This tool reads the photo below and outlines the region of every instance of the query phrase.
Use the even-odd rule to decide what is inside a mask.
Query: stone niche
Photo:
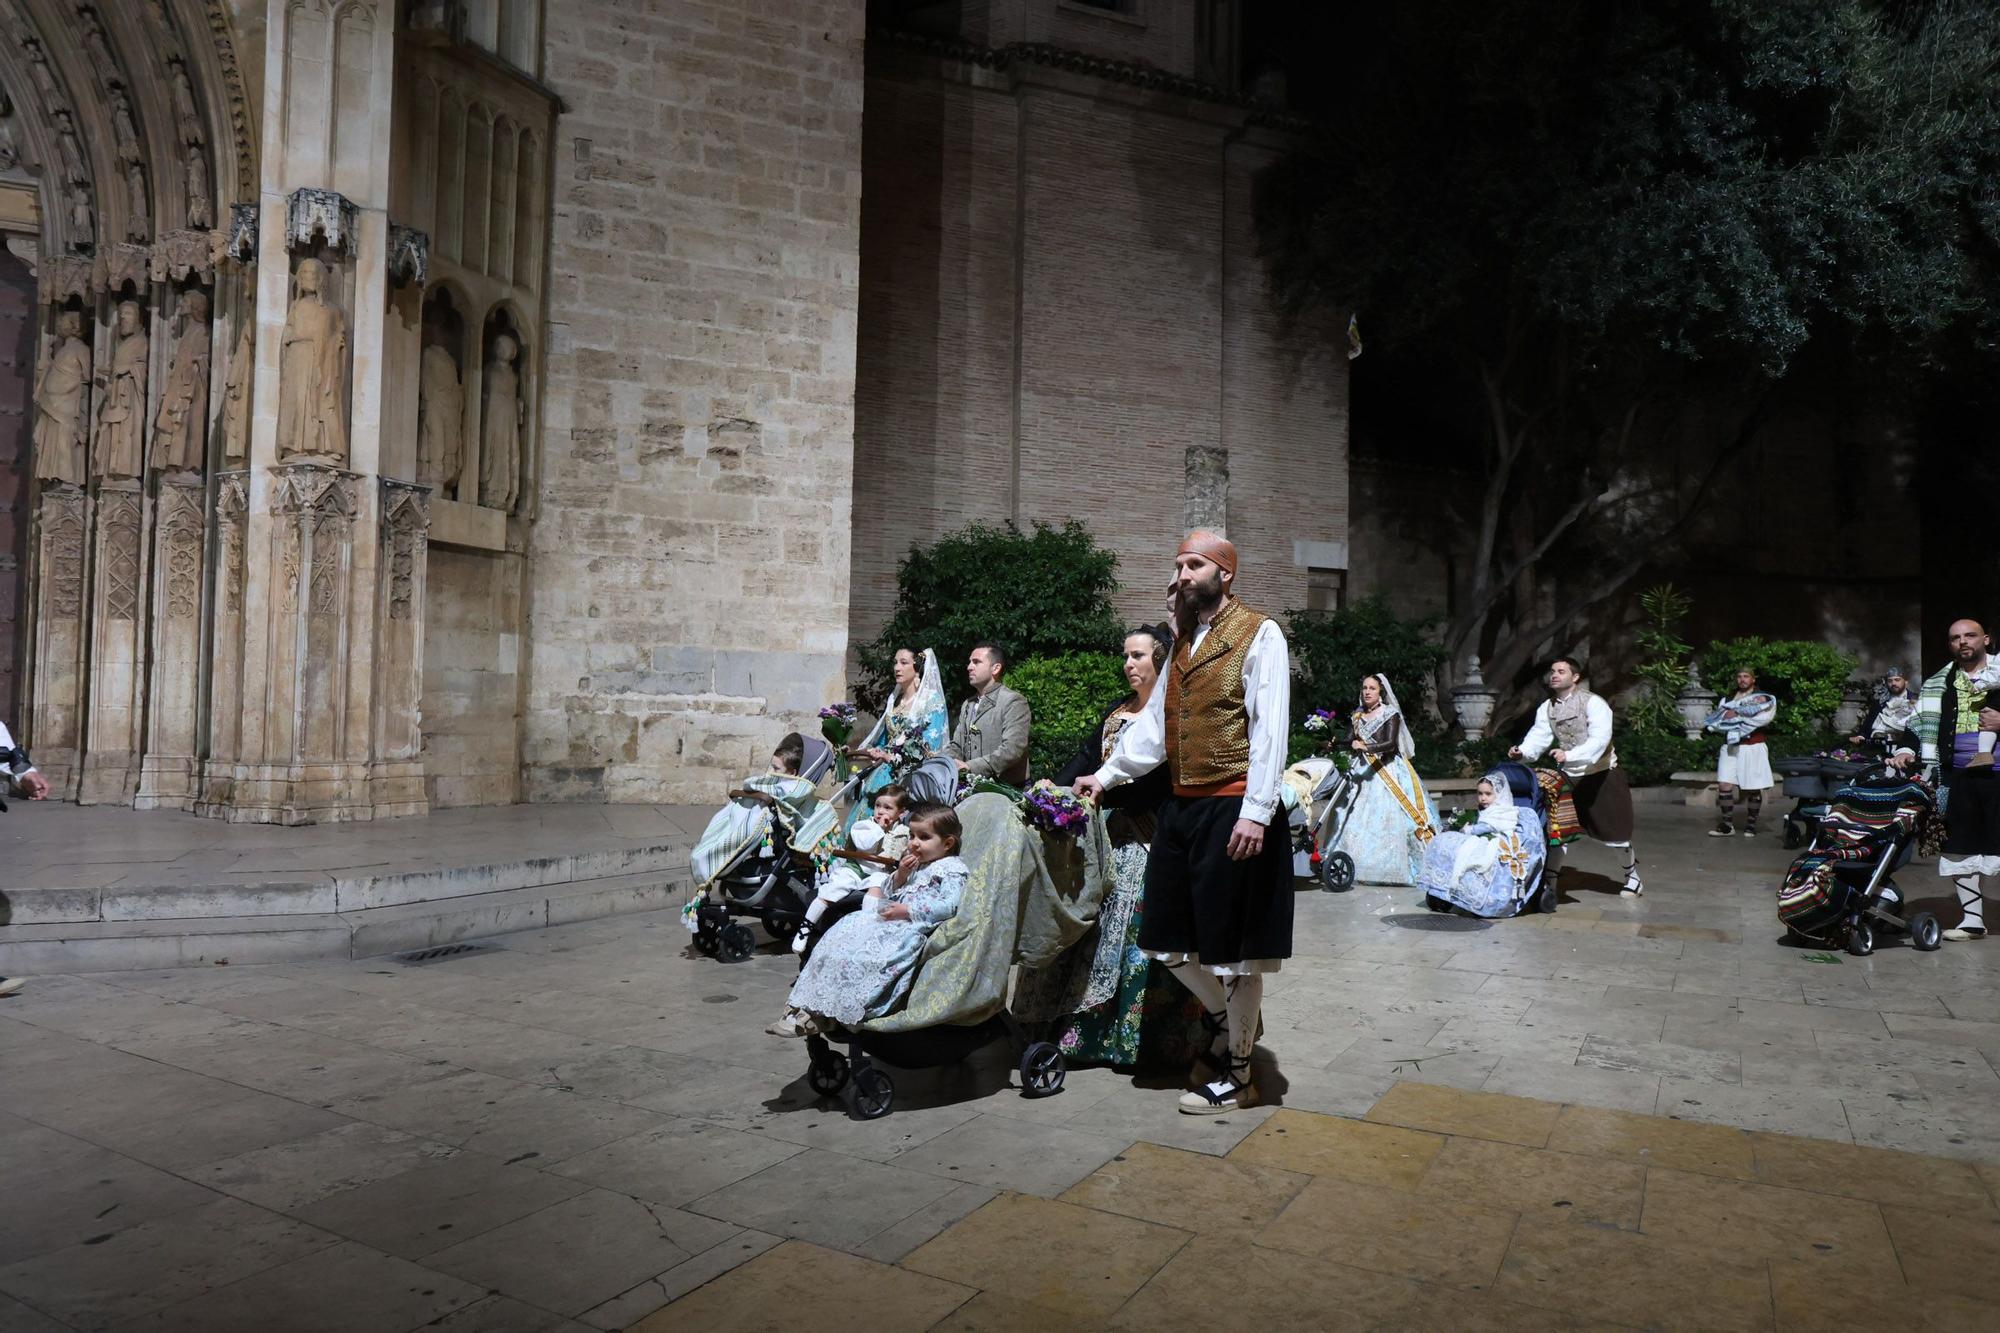
[[[426,790],[433,806],[503,803],[518,800],[527,533],[537,514],[550,203],[550,148],[558,103],[546,87],[465,43],[420,28],[400,38],[391,212],[400,224],[428,233],[426,282],[396,291],[387,335],[384,473],[429,489],[425,577],[413,585],[420,600],[422,750]]]

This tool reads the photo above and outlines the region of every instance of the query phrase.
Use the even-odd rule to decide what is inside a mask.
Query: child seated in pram
[[[931,931],[955,914],[970,871],[958,855],[963,829],[955,810],[943,805],[919,805],[909,815],[909,848],[892,874],[867,890],[862,909],[838,921],[820,940],[790,993],[787,1018],[799,1014],[789,1033],[771,1029],[777,1035],[803,1036],[818,1030],[823,1020],[848,1027],[891,1011],[908,992]]]
[[[1533,807],[1517,805],[1505,773],[1491,772],[1481,779],[1477,788],[1478,817],[1467,829],[1443,831],[1425,846],[1419,883],[1431,905],[1444,904],[1482,918],[1508,917],[1520,914],[1539,882],[1547,851],[1545,834]]]
[[[892,783],[875,794],[871,818],[859,820],[848,831],[849,849],[892,863],[899,863],[908,850],[910,835],[905,821],[910,803],[904,787]],[[886,879],[888,872],[862,860],[837,857],[819,879],[814,900],[807,908],[804,921],[792,940],[793,953],[804,954],[814,929],[830,907],[844,902]]]
[[[814,783],[798,775],[806,751],[804,738],[797,732],[787,734],[771,754],[768,772],[746,778],[727,804],[714,815],[690,856],[690,869],[697,893],[707,888],[747,850],[770,833],[771,807],[746,792],[772,798],[793,836],[803,839],[816,822],[811,819],[819,804]]]

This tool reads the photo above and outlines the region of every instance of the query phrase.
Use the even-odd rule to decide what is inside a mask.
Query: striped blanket
[[[1820,936],[1845,913],[1846,894],[1835,878],[1836,868],[1843,863],[1870,862],[1887,850],[1894,838],[1923,834],[1935,806],[1935,790],[1921,779],[1898,779],[1851,783],[1836,791],[1815,845],[1793,862],[1777,895],[1779,920],[1802,934]]]

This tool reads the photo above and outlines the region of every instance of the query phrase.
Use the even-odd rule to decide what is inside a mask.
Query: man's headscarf
[[[1188,534],[1176,554],[1197,554],[1214,563],[1234,577],[1238,571],[1238,555],[1236,547],[1227,539],[1207,529],[1196,529]]]

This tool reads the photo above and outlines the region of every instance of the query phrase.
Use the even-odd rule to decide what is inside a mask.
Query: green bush
[[[861,646],[862,672],[856,695],[865,708],[878,709],[889,691],[891,662],[897,647],[934,648],[946,691],[955,707],[969,693],[963,667],[973,645],[985,639],[1001,643],[1015,663],[1072,652],[1107,653],[1119,649],[1123,628],[1110,600],[1117,587],[1116,554],[1100,547],[1083,524],[1072,522],[1058,528],[1037,522],[1031,531],[974,525],[912,550],[898,565],[898,600],[880,638]],[[1008,683],[1018,687],[1017,671],[1009,670]]]
[[[1699,664],[1705,686],[1725,696],[1733,692],[1735,672],[1746,667],[1757,673],[1760,688],[1775,695],[1780,704],[1780,723],[1789,729],[1814,730],[1829,726],[1858,663],[1853,657],[1819,641],[1769,640],[1753,636],[1712,642],[1703,653]]]
[[[1028,700],[1033,713],[1030,753],[1030,778],[1051,777],[1071,759],[1079,745],[1088,738],[1105,712],[1130,692],[1122,671],[1122,655],[1108,652],[1075,652],[1055,656],[1026,658],[1011,666],[1003,679]]]
[[[1516,737],[1489,735],[1477,741],[1461,741],[1456,749],[1457,775],[1464,777],[1477,777],[1489,772],[1498,764],[1507,760],[1509,749],[1516,743]]]
[[[1386,599],[1375,595],[1336,612],[1291,611],[1286,616],[1293,675],[1292,714],[1299,721],[1316,708],[1328,708],[1344,721],[1356,705],[1360,682],[1365,675],[1379,673],[1388,677],[1404,713],[1421,734],[1432,713],[1427,705],[1436,668],[1444,661],[1445,650],[1433,640],[1436,617],[1407,621],[1396,616]]]

